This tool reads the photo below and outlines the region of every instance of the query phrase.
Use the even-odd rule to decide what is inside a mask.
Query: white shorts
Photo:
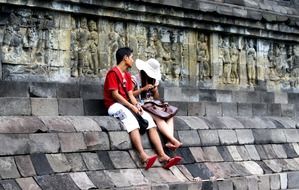
[[[135,129],[139,128],[139,125],[137,120],[130,110],[126,107],[119,103],[114,103],[109,107],[108,112],[109,115],[114,117],[120,120],[124,126],[128,133],[134,130]],[[151,116],[148,112],[143,111],[142,116],[142,117],[148,121],[148,125],[147,130],[151,128],[156,127],[156,125]]]

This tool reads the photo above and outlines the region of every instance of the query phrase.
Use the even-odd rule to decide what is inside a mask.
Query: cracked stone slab
[[[141,169],[142,173],[149,182],[151,184],[159,184],[172,183],[176,183],[183,182],[183,181],[177,178],[173,174],[171,171],[163,169],[164,168],[158,167],[160,168],[152,168],[148,170],[142,170]]]
[[[108,132],[108,133],[110,141],[110,146],[112,150],[125,150],[132,149],[132,145],[131,142],[129,135],[126,131],[112,131]]]
[[[59,116],[39,116],[39,117],[45,125],[48,128],[49,132],[75,132],[75,128],[74,127],[67,117]]]
[[[0,183],[1,184],[0,187],[1,188],[5,190],[7,189],[11,190],[9,189],[16,190],[21,190],[20,186],[18,184],[15,180],[11,179],[7,180],[1,180]]]
[[[192,154],[196,162],[203,162],[207,161],[206,155],[204,153],[202,147],[190,147],[190,149],[189,147],[190,151]]]
[[[100,189],[106,189],[110,188],[114,186],[114,183],[113,183],[111,178],[105,173],[103,172],[105,171],[90,171],[92,172],[87,172],[87,174],[89,178],[96,187]]]
[[[39,132],[39,131],[43,132],[47,131],[47,127],[44,124],[39,118],[30,116],[21,116],[23,117],[17,116],[1,116],[0,119],[0,133],[32,133]]]
[[[110,144],[109,139],[107,133],[103,132],[86,132],[82,135],[84,135],[85,143],[87,147],[88,150],[109,150],[110,148]]]
[[[207,159],[207,161],[213,162],[217,162],[224,161],[222,157],[221,158],[221,154],[218,151],[217,147],[215,146],[211,146],[213,147],[202,147],[203,152],[205,156]]]

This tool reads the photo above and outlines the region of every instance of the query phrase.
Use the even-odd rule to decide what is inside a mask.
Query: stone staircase
[[[189,89],[190,96],[176,93],[180,100],[176,99],[169,94],[169,88],[161,89],[162,94],[170,102],[178,106],[181,110],[175,118],[175,136],[185,145],[175,152],[165,149],[168,155],[179,155],[183,157],[183,161],[178,165],[168,170],[163,169],[161,164],[156,162],[152,169],[145,171],[136,153],[133,148],[127,133],[116,119],[105,115],[102,102],[102,91],[100,83],[94,84],[65,84],[43,83],[9,82],[1,81],[0,85],[1,89],[0,128],[0,189],[53,189],[57,190],[92,189],[147,189],[158,190],[162,189],[243,190],[256,190],[299,189],[299,132],[297,96],[290,93],[279,93],[258,91],[254,92],[248,92]],[[143,135],[143,143],[147,153],[154,154],[147,135]]]
[[[1,148],[0,167],[1,185],[2,189],[139,189],[197,189],[210,190],[258,189],[262,190],[271,189],[299,189],[299,129],[295,121],[289,118],[277,117],[211,117],[177,116],[175,120],[176,129],[175,134],[185,145],[175,152],[166,150],[169,155],[179,155],[183,157],[183,162],[169,170],[163,169],[158,161],[151,170],[145,171],[132,147],[127,132],[123,130],[119,122],[113,118],[106,116],[0,116],[0,144]],[[142,136],[146,152],[153,153],[147,135]]]

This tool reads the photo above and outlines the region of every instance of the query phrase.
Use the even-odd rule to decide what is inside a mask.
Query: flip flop
[[[146,164],[145,170],[147,170],[152,167],[157,158],[157,155],[155,155],[150,157],[143,163],[147,163]]]
[[[164,169],[168,169],[173,166],[179,163],[182,159],[183,158],[179,156],[175,156],[175,157],[169,159],[163,167]]]

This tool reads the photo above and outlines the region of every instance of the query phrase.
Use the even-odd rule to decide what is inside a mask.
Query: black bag
[[[139,128],[139,133],[142,135],[146,133],[146,130],[148,126],[148,121],[142,117],[142,116],[131,111],[133,115],[134,115],[138,122],[140,129]]]

